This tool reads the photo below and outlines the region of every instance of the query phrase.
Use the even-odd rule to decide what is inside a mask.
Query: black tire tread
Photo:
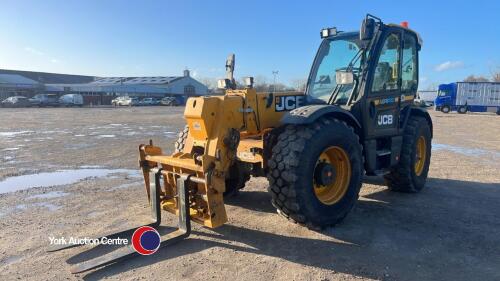
[[[187,124],[182,131],[178,134],[178,138],[175,143],[175,148],[174,152],[176,153],[178,152],[182,152],[184,148],[186,139],[187,139],[189,131],[189,127]]]
[[[399,192],[414,193],[421,191],[416,186],[412,178],[412,169],[414,169],[414,164],[412,163],[411,156],[417,138],[419,123],[423,122],[427,125],[427,121],[424,117],[416,116],[410,116],[404,132],[402,148],[398,165],[391,169],[390,173],[384,176],[385,181],[390,190]],[[431,144],[429,144],[429,149],[431,149]]]
[[[269,171],[267,176],[269,183],[268,190],[272,196],[271,204],[276,208],[278,213],[292,222],[317,230],[327,226],[332,226],[342,221],[349,212],[354,207],[354,203],[360,195],[356,195],[356,198],[347,210],[330,225],[316,225],[304,216],[297,201],[297,196],[293,188],[287,187],[287,184],[291,186],[297,181],[297,177],[292,171],[299,169],[301,164],[299,160],[300,155],[304,149],[306,142],[315,136],[315,134],[333,122],[341,123],[342,125],[347,127],[360,146],[362,152],[362,147],[359,143],[359,138],[352,127],[339,119],[325,117],[312,124],[307,126],[303,126],[287,125],[284,131],[279,135],[278,140],[272,151],[272,156],[268,163]]]

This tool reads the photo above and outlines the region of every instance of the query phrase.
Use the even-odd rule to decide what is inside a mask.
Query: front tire
[[[451,108],[450,110],[450,107],[445,105],[445,106],[442,107],[441,110],[442,113],[446,113],[446,114],[450,112]]]
[[[391,172],[385,176],[385,180],[390,190],[400,192],[415,193],[421,191],[425,185],[429,169],[431,154],[431,132],[429,124],[425,118],[418,116],[411,116],[405,129],[399,163],[391,169]]]
[[[272,196],[272,203],[277,209],[280,214],[294,222],[316,229],[334,225],[342,221],[353,207],[357,200],[362,183],[363,170],[362,149],[359,140],[352,127],[337,119],[331,118],[323,118],[309,125],[288,125],[278,138],[277,144],[273,148],[268,171],[269,189]]]

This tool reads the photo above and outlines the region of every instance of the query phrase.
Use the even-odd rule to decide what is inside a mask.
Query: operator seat
[[[376,69],[372,89],[377,90],[375,91],[381,90],[386,88],[388,82],[390,82],[392,74],[392,69],[389,63],[387,62],[379,62]]]

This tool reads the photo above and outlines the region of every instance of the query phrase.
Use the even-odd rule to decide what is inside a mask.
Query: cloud
[[[24,51],[28,52],[29,53],[40,57],[44,60],[48,60],[50,63],[55,64],[59,64],[63,62],[59,59],[54,57],[51,57],[50,55],[43,52],[34,48],[27,46],[29,47],[24,47]]]
[[[44,56],[45,54],[42,52],[38,50],[31,47],[25,47],[24,49],[25,51],[30,53],[33,54],[40,56]]]
[[[460,68],[464,66],[464,63],[461,61],[447,61],[437,65],[434,69],[436,70],[434,71],[440,72],[452,69]]]

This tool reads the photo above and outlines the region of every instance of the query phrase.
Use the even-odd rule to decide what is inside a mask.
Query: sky
[[[498,21],[499,1],[373,1],[259,1],[149,1],[82,0],[78,1],[0,0],[0,68],[100,76],[179,76],[186,67],[190,69],[193,76],[199,78],[220,78],[224,76],[224,66],[227,55],[232,52],[236,54],[235,77],[252,76],[272,77],[272,71],[279,71],[277,78],[279,82],[290,84],[295,80],[307,77],[313,59],[321,40],[319,34],[320,28],[336,26],[341,31],[357,31],[366,13],[374,14],[387,23],[409,22],[410,27],[420,33],[424,43],[420,55],[420,89],[432,88],[437,84],[459,81],[471,74],[489,76],[492,70],[500,68],[500,25]]]

